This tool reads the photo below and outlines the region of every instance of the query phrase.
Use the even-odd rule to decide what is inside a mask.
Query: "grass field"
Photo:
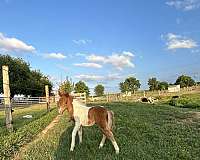
[[[52,106],[52,110],[49,114],[48,112],[47,114],[46,105],[34,105],[30,106],[26,106],[23,108],[15,108],[15,110],[13,114],[14,130],[11,134],[6,130],[5,125],[5,118],[4,111],[0,111],[0,159],[10,159],[14,153],[14,152],[18,151],[20,147],[33,140],[33,138],[47,126],[53,119],[57,114],[57,110],[55,110],[55,106]],[[28,114],[30,114],[34,117],[30,119],[24,119],[23,116]]]
[[[77,160],[108,160],[112,159],[127,160],[137,159],[139,160],[144,159],[148,160],[155,159],[181,159],[181,160],[185,159],[189,160],[194,159],[200,159],[200,154],[199,150],[200,146],[200,116],[199,109],[191,109],[174,107],[164,104],[151,105],[149,104],[118,102],[119,103],[112,103],[104,104],[107,108],[111,109],[115,112],[116,122],[115,136],[120,148],[120,154],[116,156],[113,147],[109,141],[106,141],[105,146],[99,150],[98,146],[102,137],[100,132],[96,126],[83,128],[83,142],[80,146],[78,143],[78,136],[74,152],[73,153],[69,152],[71,139],[71,133],[73,128],[73,124],[68,122],[68,118],[66,114],[61,118],[59,123],[44,136],[41,137],[29,144],[26,149],[23,150],[20,155],[21,159],[34,160],[49,159],[64,160],[68,160],[72,159]]]
[[[46,114],[47,114],[46,110],[46,106],[45,104],[41,104],[41,105],[36,104],[36,105],[20,107],[16,107],[14,110],[13,115],[13,124],[14,130],[16,130],[21,127],[33,121]],[[8,133],[5,127],[5,113],[3,109],[0,112],[0,136],[2,136],[8,134]],[[34,117],[30,119],[25,119],[21,116],[28,115],[26,114],[30,114]]]

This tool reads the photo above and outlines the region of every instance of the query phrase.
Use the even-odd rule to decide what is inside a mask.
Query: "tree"
[[[47,83],[49,85],[49,89],[51,92],[52,85],[48,78],[38,71],[31,71],[30,69],[30,65],[20,58],[14,58],[8,55],[0,55],[0,93],[3,93],[3,86],[2,67],[4,65],[8,65],[9,67],[9,71],[10,87],[11,97],[12,97],[16,94],[30,95],[33,96],[44,96],[45,94],[44,87]]]
[[[127,91],[130,92],[135,93],[135,91],[136,91],[140,88],[141,84],[140,84],[139,80],[138,80],[134,77],[130,77],[128,78],[123,82],[122,82],[119,84],[121,92],[123,93]]]
[[[23,59],[17,58],[12,58],[11,56],[7,55],[0,55],[0,92],[3,93],[3,87],[2,66],[4,65],[8,65],[9,67],[9,71],[10,87],[11,97],[13,97],[15,93],[16,94],[23,94],[27,93],[27,90],[23,87],[28,84],[26,83],[28,82],[30,73],[29,64],[22,60]]]
[[[67,93],[71,93],[72,92],[74,87],[73,88],[73,83],[68,80],[65,81],[60,85],[59,90],[62,92]]]
[[[149,78],[148,83],[150,92],[151,91],[158,90],[159,81],[157,81],[157,80],[154,76],[153,78]]]
[[[167,90],[169,85],[167,82],[163,81],[164,82],[159,82],[158,87],[159,90]]]
[[[180,85],[181,88],[186,87],[192,86],[195,85],[195,82],[190,76],[182,75],[178,77],[175,83],[176,85]]]
[[[89,90],[88,86],[82,81],[80,81],[75,84],[75,88],[74,89],[75,93],[84,93],[85,92],[88,97],[90,93]]]
[[[120,82],[120,85],[119,83],[121,93],[126,93],[124,92],[128,91],[128,86],[129,85],[125,84],[125,82]]]
[[[97,95],[95,96],[100,96],[104,95],[104,86],[100,84],[96,86],[94,90],[95,94]]]
[[[48,78],[48,77],[44,75],[38,70],[33,70],[32,72],[31,70],[30,76],[31,74],[31,78],[29,80],[29,85],[27,86],[28,88],[28,93],[27,95],[35,96],[37,97],[41,96],[45,96],[45,85],[48,85],[49,87],[49,91],[53,90],[52,89],[52,84]]]

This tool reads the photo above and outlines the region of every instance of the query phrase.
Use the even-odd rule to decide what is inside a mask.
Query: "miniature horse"
[[[105,142],[106,138],[110,139],[114,147],[117,154],[119,153],[119,148],[115,140],[112,130],[114,116],[113,112],[106,109],[102,107],[88,107],[83,104],[78,100],[77,99],[73,99],[73,97],[67,93],[68,94],[62,94],[59,92],[60,97],[58,102],[59,114],[63,114],[64,111],[67,110],[69,114],[70,118],[70,120],[74,120],[75,124],[72,134],[72,138],[70,151],[73,151],[75,146],[75,138],[78,131],[79,139],[80,144],[82,141],[82,126],[91,126],[95,124],[97,124],[100,128],[103,133],[103,137],[100,143],[99,148],[102,148]]]

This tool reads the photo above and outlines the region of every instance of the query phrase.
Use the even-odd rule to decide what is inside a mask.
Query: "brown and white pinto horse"
[[[100,143],[99,148],[102,148],[105,142],[106,138],[110,139],[114,147],[117,154],[119,153],[119,148],[112,132],[113,120],[114,116],[113,112],[106,109],[102,107],[88,107],[83,104],[78,100],[77,99],[73,99],[73,97],[67,93],[68,94],[61,94],[59,91],[59,96],[60,96],[58,104],[59,112],[59,114],[63,114],[64,111],[67,110],[69,114],[70,118],[70,120],[74,120],[75,124],[72,134],[71,146],[70,151],[73,151],[75,146],[75,138],[78,131],[79,139],[80,144],[82,141],[82,127],[85,126],[91,126],[95,124],[97,124],[100,128],[103,133],[103,137]]]

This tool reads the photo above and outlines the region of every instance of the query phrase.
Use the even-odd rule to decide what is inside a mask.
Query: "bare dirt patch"
[[[177,122],[182,123],[190,124],[193,123],[197,123],[200,119],[200,112],[196,112],[192,111],[190,112],[189,112],[183,117],[185,118],[182,118]]]

